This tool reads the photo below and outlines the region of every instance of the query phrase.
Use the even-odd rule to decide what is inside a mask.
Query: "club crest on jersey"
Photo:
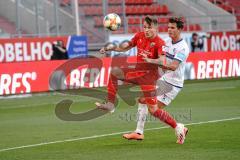
[[[150,47],[154,47],[155,46],[155,42],[151,42],[150,45]]]

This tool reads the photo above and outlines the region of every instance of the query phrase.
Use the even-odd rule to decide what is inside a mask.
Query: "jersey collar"
[[[182,41],[184,39],[181,38],[180,40],[174,43],[172,40],[172,44],[176,44]]]

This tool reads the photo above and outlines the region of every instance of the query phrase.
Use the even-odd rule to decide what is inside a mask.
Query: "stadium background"
[[[0,121],[0,159],[131,159],[204,159],[238,159],[240,155],[238,151],[240,147],[239,139],[240,89],[240,53],[240,0],[234,0],[107,0],[5,0],[0,2]],[[147,130],[145,134],[146,138],[143,142],[129,142],[122,139],[121,134],[134,129],[136,122],[136,107],[131,107],[136,105],[131,101],[136,95],[123,85],[119,94],[119,105],[116,113],[111,115],[97,116],[89,120],[62,120],[56,113],[56,106],[63,100],[69,99],[73,101],[71,108],[72,113],[83,113],[94,108],[94,102],[104,97],[110,69],[116,64],[112,62],[112,56],[125,60],[129,63],[134,62],[135,49],[121,54],[112,52],[105,59],[98,54],[99,49],[108,42],[120,43],[131,38],[135,32],[141,31],[143,16],[150,15],[157,17],[159,24],[159,35],[164,39],[167,35],[167,26],[168,18],[172,16],[182,16],[186,24],[182,35],[192,50],[191,45],[193,33],[198,34],[202,46],[190,53],[185,73],[186,84],[183,90],[173,103],[167,109],[177,119],[189,125],[190,133],[184,146],[177,146],[174,142],[174,135],[155,119],[150,116],[146,125]],[[122,20],[121,28],[113,32],[103,29],[102,20],[107,13],[116,13],[120,15]],[[53,53],[53,44],[61,40],[67,49],[69,60],[50,60]],[[63,78],[58,71],[65,65],[72,71]],[[78,56],[82,58],[75,60],[71,59]],[[60,89],[72,89],[61,91],[53,91]]]

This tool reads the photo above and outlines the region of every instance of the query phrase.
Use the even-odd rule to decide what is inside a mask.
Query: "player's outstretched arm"
[[[164,69],[169,70],[175,71],[178,67],[181,62],[177,60],[174,60],[170,63],[169,64],[165,63],[165,56],[160,56],[160,58],[156,59],[151,59],[147,57],[142,58],[146,61],[146,62],[154,64],[156,64],[160,67]]]
[[[159,64],[160,67],[164,69],[175,71],[179,66],[179,65],[181,62],[177,60],[173,60],[170,64],[161,64],[161,61]]]
[[[118,46],[113,44],[109,44],[101,48],[100,51],[101,54],[105,54],[108,50],[109,51],[124,52],[130,50],[132,47],[133,49],[133,46],[131,42],[128,41],[124,42],[122,44]]]

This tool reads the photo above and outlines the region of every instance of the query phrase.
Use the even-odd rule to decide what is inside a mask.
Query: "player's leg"
[[[176,126],[176,122],[169,113],[164,110],[163,108],[171,103],[171,99],[166,96],[166,94],[171,92],[173,88],[173,86],[169,84],[162,80],[159,80],[157,83],[157,103],[155,104],[148,103],[149,111],[153,116],[159,119],[169,125],[173,128],[177,127]]]
[[[153,116],[157,118],[161,121],[165,123],[173,128],[174,128],[178,125],[177,124],[175,120],[168,112],[163,109],[166,105],[163,103],[159,101],[158,100],[158,104],[154,105],[148,104],[149,108],[149,111]]]
[[[158,94],[157,98],[158,102],[157,105],[154,105],[148,104],[149,111],[153,116],[157,118],[161,121],[167,124],[172,127],[175,131],[177,138],[177,143],[182,144],[184,143],[185,137],[188,131],[188,130],[183,124],[179,123],[177,123],[175,119],[165,110],[163,108],[171,103],[172,100],[174,99],[181,89],[174,87],[167,83],[163,81],[162,82],[158,82],[161,83],[158,85],[162,87],[158,89]],[[171,90],[167,92],[166,92],[170,87],[171,89]],[[165,89],[165,91],[164,91],[161,90]]]
[[[157,100],[156,95],[157,95],[156,90],[156,84],[158,77],[156,73],[155,72],[151,72],[150,76],[149,74],[144,76],[139,79],[138,78],[138,83],[139,83],[141,88],[143,92],[144,97],[140,97],[139,100],[139,104],[140,106],[144,106],[144,109],[139,109],[137,114],[147,116],[148,112],[148,109],[147,104],[155,105],[157,104]],[[137,122],[137,128],[135,132],[142,134],[143,134],[144,130],[144,125],[146,121],[146,118],[142,120]]]
[[[140,97],[138,104],[137,121],[137,126],[135,131],[130,133],[123,134],[123,138],[130,140],[143,140],[144,138],[143,131],[144,133],[144,126],[147,118],[148,112],[148,108],[146,103],[145,102],[144,97],[142,97],[141,99]]]
[[[175,119],[165,110],[163,108],[167,105],[160,101],[158,101],[158,105],[156,106],[148,105],[149,109],[149,111],[153,116],[157,118],[161,121],[167,124],[172,127],[175,131],[175,133],[177,137],[177,142],[175,143],[182,144],[183,144],[188,130],[183,124],[179,123],[177,123]]]
[[[115,104],[116,95],[118,88],[118,80],[124,80],[125,78],[125,73],[123,72],[128,72],[123,69],[116,67],[114,69],[113,67],[110,74],[109,81],[107,87],[108,92],[107,98],[107,102],[105,103],[101,103],[97,102],[95,103],[98,108],[104,110],[111,112],[111,113],[114,112],[115,108],[114,102]]]
[[[118,80],[124,80],[125,78],[125,76],[124,69],[121,69],[117,67],[113,68],[112,68],[109,79],[109,82],[107,87],[108,93],[108,101],[114,103],[116,98],[116,94],[118,89]]]
[[[156,103],[157,101],[155,95],[155,85],[141,85],[141,88],[144,94],[144,97],[140,97],[138,101],[138,111],[137,116],[138,114],[137,125],[136,130],[133,132],[125,134],[123,134],[123,138],[130,140],[143,140],[144,138],[143,131],[144,133],[144,126],[147,118],[148,112],[148,108],[146,103],[154,104],[158,104]]]
[[[104,110],[112,112],[110,113],[114,112],[115,107],[114,105],[118,88],[118,80],[120,80],[131,83],[136,84],[138,84],[138,77],[142,75],[144,72],[135,68],[134,66],[126,67],[125,65],[125,68],[121,68],[117,67],[113,68],[111,71],[107,88],[108,90],[107,103],[102,103],[102,104],[97,102],[95,103],[98,108]]]

